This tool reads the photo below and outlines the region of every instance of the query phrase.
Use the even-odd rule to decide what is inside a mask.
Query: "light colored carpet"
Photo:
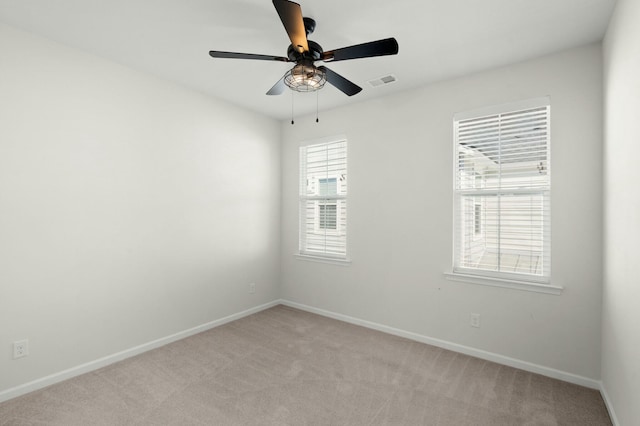
[[[0,425],[573,425],[611,425],[602,397],[596,391],[501,365],[282,306],[273,308],[101,369],[0,404]]]

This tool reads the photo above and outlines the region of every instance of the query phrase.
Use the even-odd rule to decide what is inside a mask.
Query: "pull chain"
[[[294,125],[294,92],[295,91],[291,90],[292,97],[292,101],[291,118],[291,125]]]
[[[316,91],[316,123],[320,122],[319,121],[318,114],[319,116],[318,112],[319,106],[318,108],[319,103],[318,98],[319,100],[319,91]]]

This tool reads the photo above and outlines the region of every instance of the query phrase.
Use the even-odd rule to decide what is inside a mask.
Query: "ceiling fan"
[[[352,96],[360,92],[362,88],[326,67],[314,65],[316,61],[331,62],[354,59],[398,54],[398,42],[393,38],[389,38],[351,46],[324,52],[319,44],[306,38],[314,31],[316,23],[313,19],[302,16],[300,4],[287,0],[272,0],[275,8],[292,43],[288,48],[286,57],[218,51],[209,51],[210,56],[216,58],[229,58],[289,62],[297,64],[290,70],[268,91],[266,95],[281,95],[287,87],[299,92],[309,92],[319,90],[328,82],[347,95]]]

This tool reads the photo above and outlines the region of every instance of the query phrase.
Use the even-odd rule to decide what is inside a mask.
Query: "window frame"
[[[479,229],[475,222],[478,218],[477,209],[480,204],[480,220],[485,219],[486,197],[492,193],[504,196],[508,193],[517,194],[519,190],[506,189],[499,187],[490,191],[484,191],[484,185],[479,186],[477,190],[466,190],[457,186],[458,173],[460,169],[459,146],[457,123],[461,121],[479,119],[487,116],[508,114],[538,108],[547,107],[546,162],[550,165],[551,118],[549,97],[542,97],[454,114],[453,123],[453,237],[452,270],[444,274],[448,279],[453,280],[493,286],[513,288],[552,294],[558,294],[562,293],[562,288],[551,284],[551,245],[550,241],[551,229],[551,213],[549,205],[551,190],[551,182],[550,167],[546,172],[548,176],[548,185],[544,188],[524,188],[523,193],[531,192],[542,196],[542,200],[548,210],[548,215],[543,217],[543,248],[542,257],[546,259],[542,275],[491,270],[461,266],[462,237],[464,220],[462,209],[462,203],[465,197],[478,196],[472,202],[473,218],[471,239],[475,241],[480,240],[485,232],[484,224],[480,223],[480,233],[475,232]],[[501,224],[496,228],[504,230]],[[469,169],[475,172],[475,168]]]
[[[299,209],[298,228],[298,252],[293,255],[300,260],[308,260],[327,263],[346,265],[350,264],[348,245],[348,233],[347,218],[348,204],[347,200],[348,192],[348,142],[346,136],[341,135],[327,137],[301,142],[298,148],[299,153],[298,174],[299,181],[298,196]],[[308,175],[304,177],[305,188],[303,192],[303,150],[315,146],[328,146],[338,143],[344,143],[344,169],[336,172],[329,172],[325,175],[314,180],[315,190],[313,194],[308,193]],[[344,249],[344,253],[334,253],[314,250],[302,245],[308,243],[307,234],[303,237],[303,233],[308,231],[308,225],[306,213],[303,213],[303,203],[310,201],[315,202],[314,210],[313,229],[318,232],[322,232],[327,236],[341,239]],[[324,229],[320,227],[321,223],[319,215],[320,203],[336,205],[336,229]],[[335,179],[335,194],[321,194],[321,183],[322,179],[330,180]],[[331,187],[331,182],[327,182],[327,188]],[[308,207],[305,203],[305,212]]]

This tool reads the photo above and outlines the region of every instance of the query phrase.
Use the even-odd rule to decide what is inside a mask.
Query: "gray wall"
[[[640,172],[637,159],[640,154],[640,81],[640,2],[633,0],[619,0],[604,42],[605,134],[605,171],[604,175],[605,209],[605,274],[603,304],[602,377],[604,389],[620,425],[640,425],[640,266],[637,243],[640,239]]]
[[[600,45],[592,45],[546,57],[321,113],[319,125],[313,116],[298,118],[294,126],[283,122],[282,247],[283,299],[508,357],[594,380],[600,379],[600,346],[602,259],[602,70]],[[456,112],[548,95],[551,99],[552,225],[552,284],[566,288],[560,296],[447,281],[442,273],[451,269],[452,247],[452,169],[453,165],[452,118]],[[343,133],[349,142],[349,251],[352,263],[349,267],[301,261],[293,256],[297,249],[298,142]],[[469,313],[481,313],[482,328],[469,327]]]
[[[0,391],[251,308],[279,297],[280,128],[278,123],[141,73],[13,29],[0,24],[0,296]],[[29,338],[30,356],[12,361],[11,341]],[[248,282],[257,282],[257,294],[247,293]]]

